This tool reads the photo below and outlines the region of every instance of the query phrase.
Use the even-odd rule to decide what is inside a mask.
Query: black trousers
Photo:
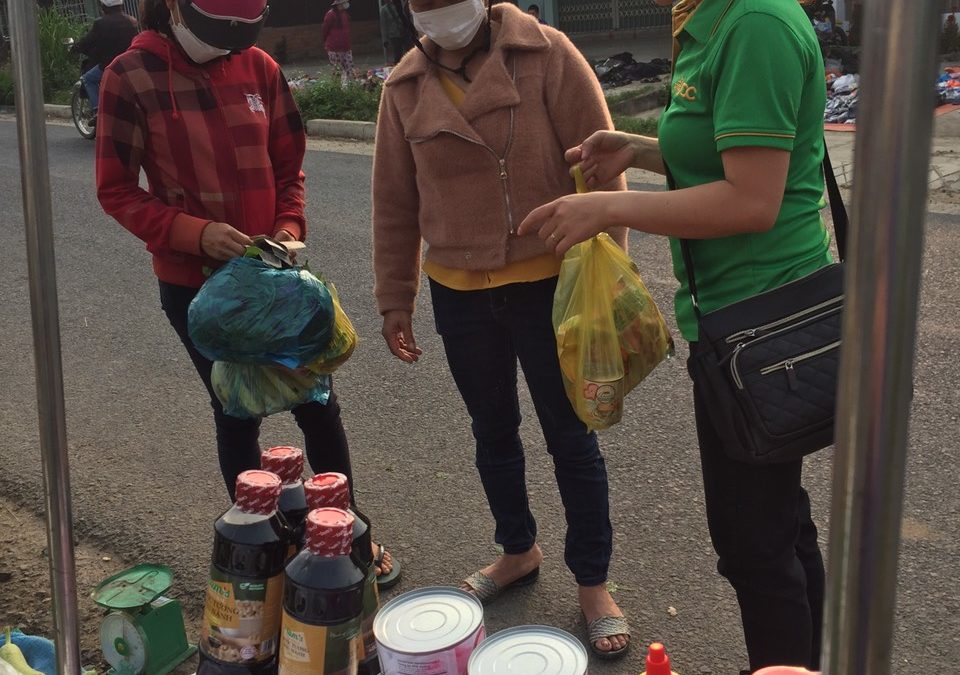
[[[188,335],[187,313],[190,303],[199,289],[174,285],[160,281],[160,294],[162,307],[188,353],[209,395],[214,415],[219,464],[231,501],[235,498],[236,479],[243,471],[260,468],[260,447],[258,443],[261,419],[241,419],[224,414],[222,405],[214,393],[211,384],[212,363],[197,351]],[[304,436],[304,448],[307,462],[315,473],[338,472],[347,475],[352,490],[353,482],[347,438],[342,424],[340,407],[335,393],[332,390],[327,404],[309,403],[293,409],[292,413]]]
[[[796,666],[819,670],[825,585],[825,572],[808,494],[802,486],[802,461],[766,466],[749,465],[729,459],[709,418],[705,401],[694,381],[694,399],[709,531],[718,559],[718,570],[731,584],[737,594],[751,670],[777,665]],[[699,348],[695,342],[690,347],[693,354]]]

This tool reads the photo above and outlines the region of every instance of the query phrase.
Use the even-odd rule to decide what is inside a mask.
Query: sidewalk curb
[[[307,121],[306,126],[308,135],[312,137],[331,138],[341,138],[364,141],[374,141],[376,133],[376,123],[370,122],[339,120],[317,119]]]
[[[70,106],[64,105],[44,104],[44,112],[47,117],[59,119],[72,120],[72,112]],[[16,106],[0,106],[0,114],[16,115]]]

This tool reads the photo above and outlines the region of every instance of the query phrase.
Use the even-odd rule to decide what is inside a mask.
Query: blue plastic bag
[[[190,338],[201,354],[212,361],[227,361],[246,364],[281,365],[294,370],[313,361],[326,349],[333,333],[335,314],[333,299],[325,285],[308,271],[298,268],[276,269],[254,258],[234,258],[214,273],[201,288],[189,307],[188,324]]]

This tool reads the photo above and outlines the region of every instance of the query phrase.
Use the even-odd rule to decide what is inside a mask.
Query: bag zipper
[[[799,363],[826,353],[835,349],[841,345],[841,340],[836,341],[818,349],[792,358],[787,359],[779,363],[769,366],[763,368],[759,371],[761,375],[765,376],[782,369],[786,371],[791,390],[796,390],[798,386],[794,370],[794,366]]]
[[[737,366],[737,361],[740,354],[746,347],[752,346],[761,341],[768,339],[797,327],[798,326],[787,326],[748,342],[742,342],[737,345],[730,359],[730,367],[731,375],[738,389],[742,391],[744,388]],[[842,307],[837,307],[806,319],[805,323],[807,323],[840,311]],[[782,323],[782,320],[774,323]]]
[[[791,315],[763,325],[753,328],[746,329],[733,334],[724,339],[727,344],[736,342],[746,337],[752,338],[768,330],[776,328],[785,323],[792,322],[809,314],[830,306],[836,304],[839,300],[841,303],[845,295],[839,295],[829,300]]]

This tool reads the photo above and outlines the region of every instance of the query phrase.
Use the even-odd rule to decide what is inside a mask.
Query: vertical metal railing
[[[861,96],[855,159],[857,174],[853,196],[852,255],[847,270],[834,483],[823,666],[825,675],[886,675],[890,673],[894,614],[921,266],[934,100],[931,84],[935,81],[941,0],[867,0],[864,13]]]
[[[40,443],[46,501],[46,516],[51,572],[54,633],[59,675],[78,675],[81,671],[70,483],[66,437],[65,414],[49,175],[36,6],[35,0],[9,0],[8,7],[11,36],[23,202],[33,331]]]

